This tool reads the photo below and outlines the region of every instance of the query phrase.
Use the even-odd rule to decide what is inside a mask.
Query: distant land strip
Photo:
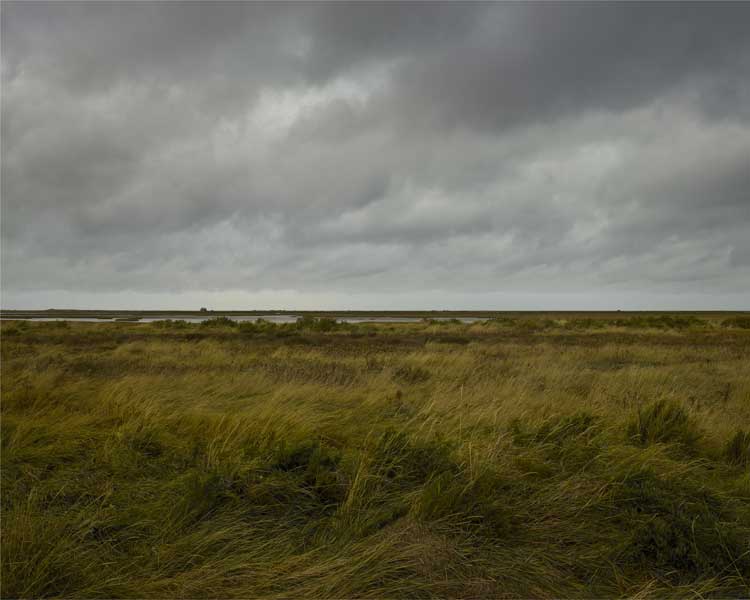
[[[306,316],[336,318],[356,317],[411,318],[466,318],[489,319],[501,317],[523,317],[544,316],[550,318],[568,318],[583,317],[604,319],[613,317],[676,314],[709,317],[750,314],[750,311],[622,311],[615,310],[603,311],[542,311],[538,310],[520,311],[496,311],[488,310],[476,311],[428,310],[414,311],[406,310],[402,311],[322,310],[139,310],[104,310],[58,309],[36,310],[0,309],[0,318],[4,319],[71,318],[100,318],[104,320],[130,318],[150,318],[157,317],[172,318],[223,317]]]

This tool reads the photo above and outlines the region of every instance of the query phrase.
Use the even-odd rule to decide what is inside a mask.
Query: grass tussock
[[[583,327],[553,319],[471,324],[441,321],[360,326],[310,317],[295,323],[235,322],[218,318],[199,325],[178,321],[94,324],[2,323],[1,597],[247,598],[252,597],[746,597],[750,592],[750,433],[739,425],[750,422],[750,337],[740,328],[701,324]]]
[[[701,435],[697,424],[690,416],[685,408],[675,401],[663,399],[652,403],[638,410],[635,416],[628,425],[628,436],[637,443],[644,445],[656,443],[677,444],[688,449],[694,449]]]
[[[727,442],[724,451],[725,458],[730,464],[745,468],[750,468],[750,431],[738,430]]]

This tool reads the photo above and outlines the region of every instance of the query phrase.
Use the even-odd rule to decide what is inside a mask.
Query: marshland
[[[306,315],[291,323],[238,322],[221,315],[196,324],[173,318],[145,323],[4,320],[0,325],[2,358],[2,597],[280,598],[297,597],[734,597],[750,595],[750,315],[739,313],[507,314],[474,321],[424,319],[406,323],[345,323],[331,317]]]

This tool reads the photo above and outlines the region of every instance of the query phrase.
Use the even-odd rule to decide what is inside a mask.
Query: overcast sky
[[[147,3],[2,2],[2,307],[7,308],[124,308],[539,309],[750,308],[750,3],[719,4],[505,3]]]

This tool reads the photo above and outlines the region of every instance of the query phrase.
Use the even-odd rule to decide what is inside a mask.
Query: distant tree
[[[200,310],[200,312],[208,312],[208,309],[204,307],[201,307]]]

